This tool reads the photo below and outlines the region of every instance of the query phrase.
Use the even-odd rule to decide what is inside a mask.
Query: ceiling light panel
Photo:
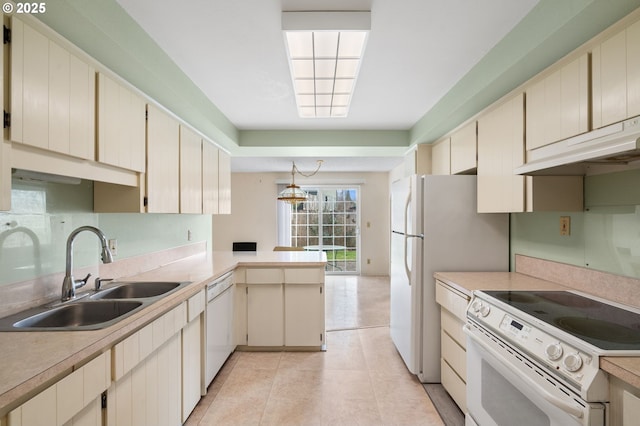
[[[282,12],[282,24],[299,115],[306,118],[317,117],[346,117],[351,99],[370,27],[370,12]]]

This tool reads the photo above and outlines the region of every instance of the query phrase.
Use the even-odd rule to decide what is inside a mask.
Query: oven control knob
[[[488,316],[491,310],[490,306],[488,305],[483,305],[480,309],[480,314],[483,318],[484,317]]]
[[[570,372],[575,372],[579,370],[582,366],[582,360],[579,353],[575,352],[577,353],[568,354],[563,360],[563,364],[566,369]]]
[[[553,343],[548,345],[545,350],[548,359],[553,361],[557,360],[561,358],[563,354],[563,349],[559,342],[557,343]]]
[[[472,311],[477,314],[479,313],[483,306],[483,304],[480,300],[476,300],[472,303],[471,307]]]

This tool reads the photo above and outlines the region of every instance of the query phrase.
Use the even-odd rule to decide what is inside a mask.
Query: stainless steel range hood
[[[515,169],[514,174],[526,175],[545,174],[549,172],[572,174],[580,174],[581,169],[574,166],[584,164],[626,164],[640,160],[640,116],[580,135],[528,151],[526,164]]]

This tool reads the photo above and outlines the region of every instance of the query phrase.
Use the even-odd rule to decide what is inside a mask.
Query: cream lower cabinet
[[[247,346],[284,346],[284,315],[283,288],[282,284],[271,284],[266,283],[262,284],[247,285]]]
[[[199,401],[203,390],[204,374],[204,360],[203,356],[204,340],[204,312],[206,304],[205,290],[204,289],[187,301],[187,324],[182,331],[182,422],[185,422]]]
[[[637,424],[640,417],[640,389],[637,388],[615,377],[610,377],[609,426],[624,426]]]
[[[237,344],[241,346],[258,347],[291,347],[320,348],[324,343],[325,324],[324,317],[324,269],[318,268],[240,268],[236,269],[236,298],[235,315]]]
[[[325,322],[324,285],[324,269],[318,268],[314,269],[285,269],[284,293],[285,323],[285,346],[294,347],[299,346],[303,347],[324,345]]]
[[[128,426],[161,425],[174,426],[182,423],[182,361],[181,332],[187,323],[187,303],[184,302],[116,345],[112,350],[112,384],[107,393],[107,426]]]
[[[466,338],[462,328],[466,321],[466,308],[470,299],[464,294],[454,289],[441,281],[436,281],[436,302],[441,305],[441,381],[443,386],[463,412],[466,412]]]
[[[102,354],[70,374],[9,413],[7,419],[7,426],[50,426],[54,425],[77,426],[97,426],[102,425],[102,412],[101,395],[108,388],[110,381],[111,358],[109,352]]]

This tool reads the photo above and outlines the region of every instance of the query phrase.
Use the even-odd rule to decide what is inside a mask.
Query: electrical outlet
[[[115,239],[109,239],[108,242],[108,246],[110,251],[113,256],[117,256],[117,240]]]
[[[570,235],[570,231],[571,225],[570,216],[561,216],[560,219],[560,235],[563,236],[568,236]]]

